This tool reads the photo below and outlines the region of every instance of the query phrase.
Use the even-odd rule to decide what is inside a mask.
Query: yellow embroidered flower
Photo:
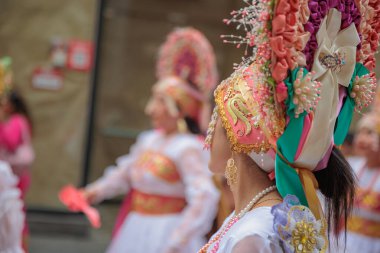
[[[274,217],[274,229],[279,239],[282,241],[284,249],[286,253],[325,253],[328,245],[326,226],[326,221],[322,219],[321,220],[317,220],[309,208],[301,205],[297,197],[292,195],[287,195],[284,199],[283,203],[273,206],[271,212]]]
[[[311,252],[314,250],[312,249],[316,247],[317,242],[316,240],[317,232],[312,222],[307,222],[304,220],[300,220],[302,221],[297,222],[295,226],[295,228],[292,232],[292,238],[291,243],[295,249],[295,253],[304,253]]]

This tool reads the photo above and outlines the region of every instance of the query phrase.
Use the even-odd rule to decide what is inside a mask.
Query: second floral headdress
[[[167,103],[172,114],[179,107],[184,114],[199,122],[199,118],[203,102],[207,101],[210,93],[216,85],[218,80],[218,76],[215,57],[213,49],[206,37],[199,31],[189,26],[184,28],[176,28],[168,35],[159,52],[157,64],[157,76],[159,80],[156,87],[167,95]]]

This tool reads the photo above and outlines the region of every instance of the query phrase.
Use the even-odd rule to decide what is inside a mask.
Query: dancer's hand
[[[84,188],[80,190],[82,191],[84,196],[90,205],[91,204],[95,204],[98,193],[96,189],[90,188],[88,189]]]

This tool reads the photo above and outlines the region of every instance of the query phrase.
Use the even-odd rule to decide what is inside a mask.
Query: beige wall
[[[66,39],[76,38],[89,40],[93,38],[96,4],[96,0],[67,0],[63,1],[51,0],[6,0],[1,2],[0,11],[0,56],[7,55],[13,57],[13,68],[17,85],[26,99],[32,114],[34,125],[34,144],[37,154],[37,158],[33,167],[32,186],[28,196],[28,203],[33,206],[44,206],[53,207],[60,206],[57,197],[58,190],[65,184],[70,182],[75,184],[79,183],[82,164],[82,155],[83,137],[87,107],[89,84],[89,74],[80,73],[71,71],[64,71],[64,88],[58,92],[51,92],[32,89],[30,84],[31,72],[38,65],[48,65],[48,52],[51,38],[56,36]]]

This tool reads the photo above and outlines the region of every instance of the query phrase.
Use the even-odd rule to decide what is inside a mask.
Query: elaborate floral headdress
[[[166,41],[161,47],[157,63],[157,76],[159,80],[157,83],[158,90],[159,89],[167,94],[169,108],[174,114],[177,105],[182,112],[196,120],[198,119],[203,102],[208,100],[209,95],[216,85],[218,80],[218,76],[215,57],[213,49],[211,45],[204,35],[199,31],[193,28],[188,27],[186,28],[177,28],[169,34]]]
[[[244,0],[246,7],[231,13],[232,18],[224,21],[228,24],[237,23],[237,29],[244,32],[243,36],[226,35],[222,37],[226,43],[233,43],[238,47],[245,46],[246,57],[241,64],[237,65],[233,74],[219,85],[215,92],[216,107],[210,124],[206,145],[211,145],[216,120],[220,117],[232,146],[232,151],[248,153],[261,168],[275,176],[278,190],[282,196],[295,195],[303,206],[309,207],[317,219],[321,218],[321,209],[316,193],[318,184],[312,172],[326,167],[334,145],[338,146],[342,144],[348,132],[354,110],[360,110],[372,101],[376,85],[374,72],[375,62],[374,55],[379,44],[380,22],[380,9],[376,0],[295,0]],[[273,157],[272,165],[262,165],[260,160],[268,160],[268,157]]]

